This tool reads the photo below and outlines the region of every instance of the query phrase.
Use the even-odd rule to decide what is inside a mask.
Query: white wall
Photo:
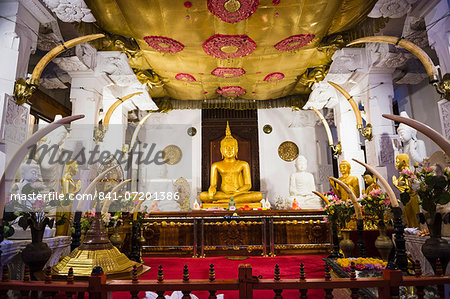
[[[314,175],[317,188],[318,178],[318,164],[315,128],[311,126],[309,127],[288,127],[296,114],[289,108],[278,108],[274,109],[264,109],[258,110],[259,149],[260,151],[260,169],[261,191],[267,193],[267,198],[273,204],[278,196],[289,197],[289,178],[291,174],[295,172],[295,161],[287,162],[281,159],[278,155],[278,148],[281,143],[285,141],[291,141],[297,144],[300,155],[305,156],[308,161],[308,171]],[[262,131],[265,124],[270,124],[273,128],[272,133],[266,134]]]
[[[186,178],[191,185],[191,200],[196,197],[201,188],[201,110],[174,110],[166,114],[162,113],[156,113],[149,118],[139,135],[140,142],[155,143],[158,151],[170,144],[177,145],[183,151],[181,161],[175,165],[165,165],[155,168],[154,165],[140,165],[138,192],[154,192],[154,184],[158,184],[158,188],[167,188],[166,192],[170,192],[176,178],[182,177]],[[187,134],[187,128],[194,127],[197,129],[196,135],[192,137]],[[167,132],[167,125],[175,125]],[[156,130],[155,126],[162,126],[160,130]],[[190,149],[186,148],[191,140]],[[161,180],[156,183],[155,178],[156,177]],[[163,135],[157,135],[163,131]],[[153,184],[150,179],[152,177]]]

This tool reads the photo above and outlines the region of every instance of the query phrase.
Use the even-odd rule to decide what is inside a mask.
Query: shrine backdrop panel
[[[232,136],[237,139],[239,148],[238,153],[238,159],[248,162],[250,166],[252,183],[252,190],[260,191],[259,151],[257,110],[240,110],[218,109],[203,109],[202,115],[202,190],[208,190],[210,183],[210,171],[211,165],[215,162],[222,160],[222,156],[220,152],[220,142],[225,136],[225,130],[227,121],[229,121]]]

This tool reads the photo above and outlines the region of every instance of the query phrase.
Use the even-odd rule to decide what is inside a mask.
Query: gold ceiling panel
[[[260,0],[215,0],[210,2],[216,5],[215,15],[208,8],[207,1],[193,0],[189,1],[181,0],[85,0],[96,17],[98,25],[107,32],[135,39],[141,50],[142,55],[130,60],[130,65],[137,70],[151,69],[158,74],[164,83],[164,87],[153,87],[149,93],[154,97],[170,97],[183,100],[200,100],[216,98],[218,94],[216,90],[232,86],[238,86],[246,92],[238,97],[245,99],[258,100],[272,99],[311,92],[299,79],[308,69],[329,64],[331,60],[332,51],[318,51],[317,47],[324,36],[351,28],[363,20],[377,0]],[[256,49],[247,51],[253,43],[248,40],[243,42],[237,47],[217,47],[216,51],[223,55],[244,49],[245,56],[234,58],[218,58],[206,53],[202,45],[214,34],[235,36],[244,34],[254,41]],[[278,50],[273,46],[292,35],[313,34],[303,47],[288,51]],[[225,22],[221,19],[230,15],[229,11],[246,12],[254,1],[258,3],[255,11],[248,17],[234,23]],[[240,76],[221,78],[210,73],[217,68],[239,68]],[[159,51],[150,45],[143,38],[147,36],[153,36],[169,38],[176,41],[171,48],[172,41],[155,41]],[[271,79],[280,81],[265,82],[263,78],[272,73],[281,73]],[[180,81],[174,77],[181,73],[190,74],[188,78],[183,74],[182,80],[189,80],[193,82]],[[294,47],[298,44],[286,42],[285,47]],[[178,52],[174,53],[166,53],[167,48]]]

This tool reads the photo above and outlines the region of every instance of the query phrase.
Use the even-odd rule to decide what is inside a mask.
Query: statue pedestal
[[[216,208],[221,208],[228,209],[228,203],[203,203],[202,206],[203,209]],[[236,207],[238,210],[238,208],[247,206],[251,208],[262,208],[262,206],[261,202],[258,202],[254,203],[236,203]]]
[[[312,197],[308,196],[293,196],[289,197],[290,206],[292,207],[292,206],[294,199],[298,202],[298,206],[302,209],[323,209],[322,200],[318,197],[314,195]]]

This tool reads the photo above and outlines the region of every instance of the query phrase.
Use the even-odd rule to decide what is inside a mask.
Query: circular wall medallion
[[[187,129],[187,134],[190,136],[195,136],[197,132],[196,128],[195,127],[191,127]]]
[[[151,47],[158,51],[168,53],[176,53],[183,50],[185,46],[181,43],[173,39],[167,37],[159,36],[145,36],[144,39],[150,47]]]
[[[174,145],[167,145],[163,150],[163,159],[166,163],[170,165],[174,165],[178,163],[181,160],[182,156],[182,152],[180,148],[178,146]]]
[[[294,35],[282,40],[275,45],[274,46],[277,50],[282,51],[290,51],[299,49],[305,46],[312,40],[315,38],[315,34],[300,34],[298,35]]]
[[[284,141],[286,142],[281,143],[278,149],[278,154],[281,159],[289,162],[294,160],[298,157],[299,153],[299,150],[297,145],[293,142],[289,141]]]
[[[223,21],[229,23],[236,23],[246,19],[250,17],[258,8],[259,0],[207,0],[207,6],[209,11]]]
[[[251,38],[246,35],[229,35],[215,34],[209,38],[204,42],[202,46],[204,50],[207,54],[215,57],[221,59],[230,59],[242,57],[246,56],[252,53],[257,47],[256,43]]]
[[[265,126],[264,124],[263,131],[264,133],[269,134],[273,131],[271,130],[273,130],[271,125],[267,124]]]

